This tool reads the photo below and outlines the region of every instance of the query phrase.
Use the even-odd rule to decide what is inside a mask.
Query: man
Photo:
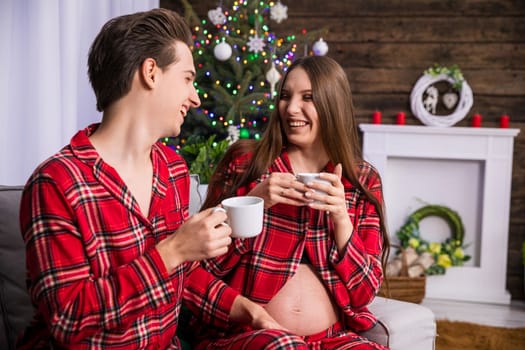
[[[250,323],[254,327],[280,327],[264,310],[198,267],[198,261],[225,253],[231,241],[229,227],[221,224],[226,218],[224,213],[207,210],[187,219],[189,182],[187,166],[179,155],[156,141],[163,137],[178,135],[188,110],[201,104],[194,87],[195,69],[190,49],[192,33],[180,16],[168,9],[153,10],[114,18],[104,25],[91,47],[88,60],[89,77],[97,99],[97,108],[104,113],[101,122],[78,132],[67,146],[39,166],[27,182],[22,199],[20,221],[27,252],[28,286],[35,309],[34,319],[19,341],[19,348],[127,349],[132,348],[178,349],[181,345],[175,335],[184,289],[191,290],[192,299],[186,303],[204,322],[223,327],[230,322]]]

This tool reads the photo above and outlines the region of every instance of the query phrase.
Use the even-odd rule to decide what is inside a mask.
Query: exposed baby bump
[[[334,302],[318,277],[310,266],[305,264],[300,264],[296,273],[271,300],[266,306],[266,309],[273,318],[283,326],[295,333],[299,335],[308,335],[317,333],[329,327],[337,321],[339,313]]]

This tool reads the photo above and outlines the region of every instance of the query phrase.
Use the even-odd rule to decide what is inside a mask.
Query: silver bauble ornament
[[[214,55],[217,59],[221,61],[225,61],[229,59],[231,57],[232,53],[232,49],[230,45],[226,42],[222,42],[215,46],[214,51]]]
[[[321,38],[313,44],[312,48],[314,55],[319,56],[325,56],[328,51],[328,44]]]

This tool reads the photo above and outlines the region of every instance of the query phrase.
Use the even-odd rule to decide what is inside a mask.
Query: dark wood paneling
[[[423,70],[435,63],[446,65],[457,64],[460,68],[477,69],[525,70],[525,44],[515,43],[478,43],[474,45],[450,42],[436,43],[355,43],[329,42],[329,55],[345,66],[352,67],[381,68],[418,68]]]
[[[345,68],[352,86],[358,123],[367,123],[371,122],[371,114],[375,109],[382,110],[384,123],[393,123],[397,111],[407,111],[407,124],[420,125],[419,121],[409,113],[409,97],[413,86],[425,69],[436,63],[447,66],[458,64],[474,93],[474,105],[466,119],[459,122],[456,126],[468,126],[470,116],[475,112],[483,114],[483,127],[498,127],[499,116],[505,112],[511,116],[510,127],[522,129],[515,141],[512,186],[507,275],[507,287],[514,299],[524,299],[523,266],[521,260],[521,246],[525,239],[525,153],[525,0],[468,0],[454,1],[432,0],[323,0],[281,0],[288,8],[288,19],[280,24],[270,21],[271,30],[280,37],[299,32],[304,28],[308,31],[323,30],[323,37],[329,44],[329,55],[337,60]],[[192,5],[201,18],[206,18],[208,10],[217,7],[219,2],[215,0],[193,0]],[[179,0],[161,0],[161,6],[179,11],[183,9]]]
[[[458,0],[454,1],[430,0],[326,0],[321,3],[317,0],[282,0],[283,4],[288,5],[288,14],[309,17],[330,17],[359,16],[364,17],[368,16],[381,18],[386,17],[413,16],[426,16],[430,17],[441,16],[458,17],[481,16],[514,16],[525,15],[525,3],[521,0]],[[196,1],[201,9],[202,1]],[[319,9],[322,5],[322,13]]]
[[[326,28],[327,32],[326,39],[332,42],[386,42],[437,43],[450,42],[461,43],[484,42],[488,43],[499,42],[521,42],[525,32],[525,21],[518,17],[471,17],[467,19],[463,17],[386,17],[382,18],[372,17],[353,17],[349,16],[328,18],[324,17],[312,18],[294,16],[279,24],[270,22],[271,29],[283,33],[296,33],[298,28]]]
[[[459,17],[487,15],[498,16],[516,16],[525,15],[525,3],[521,0],[462,0],[454,1],[432,0],[395,0],[391,1],[385,0],[326,0],[321,3],[317,0],[282,0],[281,2],[288,7],[288,15],[302,17],[323,17],[323,18],[348,16],[373,17],[425,16],[430,17],[440,16]],[[205,14],[211,7],[215,8],[219,2],[207,0],[192,0],[192,5],[198,14]],[[176,9],[177,0],[161,0],[161,6]]]
[[[345,70],[350,81],[353,93],[401,93],[410,94],[414,85],[424,72],[424,69],[410,69],[404,68],[396,69],[348,67]],[[525,70],[497,70],[493,69],[481,70],[461,69],[466,80],[476,95],[509,96],[523,97],[523,93],[525,90]]]

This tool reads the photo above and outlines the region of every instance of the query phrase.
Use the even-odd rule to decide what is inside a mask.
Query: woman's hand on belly
[[[231,321],[241,324],[248,324],[255,329],[278,329],[288,331],[281,325],[261,306],[241,295],[239,295],[234,301],[230,313],[230,317]]]
[[[296,273],[269,302],[265,307],[267,312],[280,324],[294,333],[300,335],[309,335],[317,333],[326,329],[338,321],[339,312],[330,295],[318,277],[310,266],[305,264],[300,264]]]

